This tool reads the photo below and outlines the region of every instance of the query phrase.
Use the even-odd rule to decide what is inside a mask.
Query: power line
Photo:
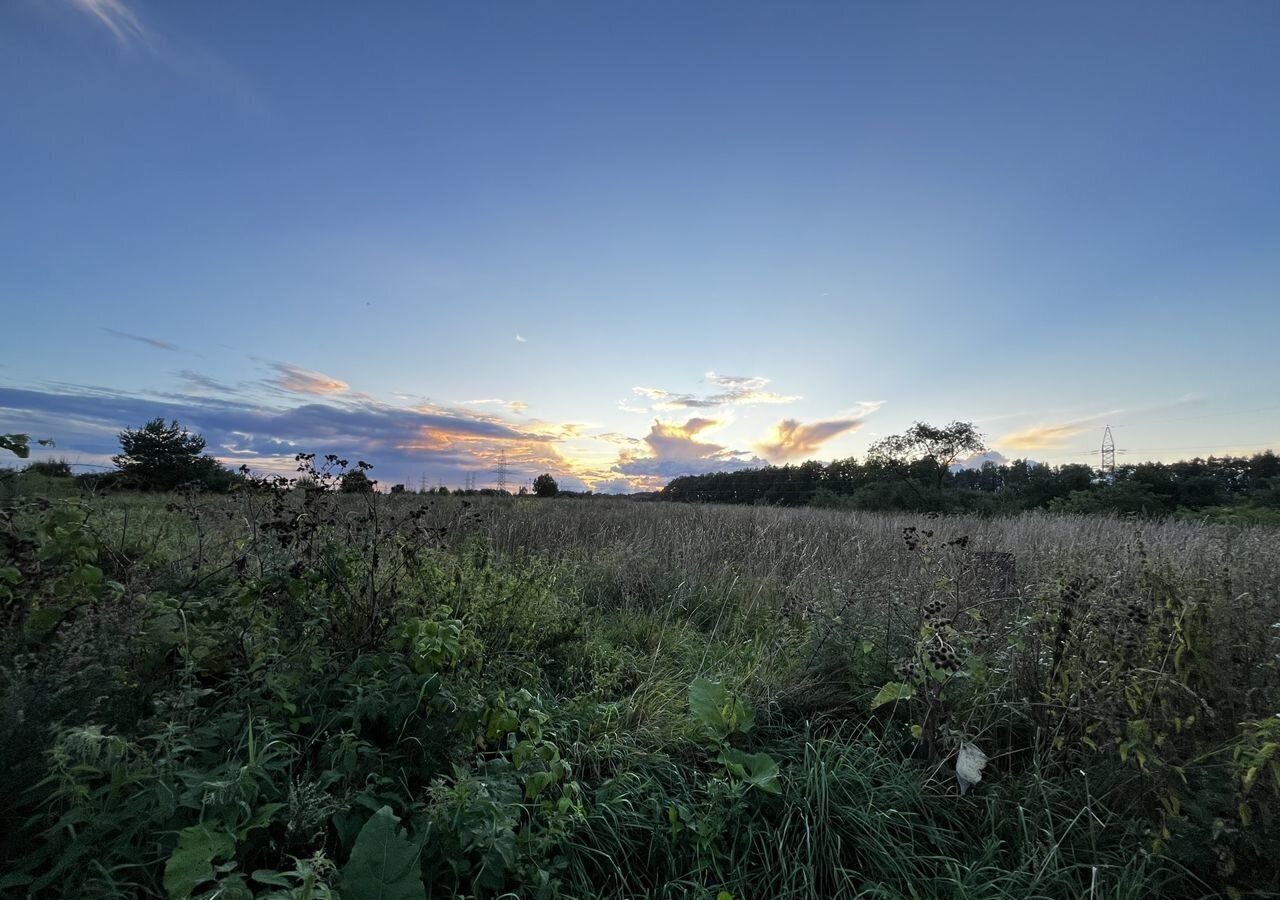
[[[1156,421],[1161,423],[1170,422],[1180,422],[1229,417],[1239,415],[1280,410],[1280,404],[1267,406],[1233,410],[1229,411],[1189,416],[1182,416],[1170,418],[1162,416],[1144,418],[1140,416],[1135,420],[1133,419],[1120,423],[1126,425],[1133,424],[1133,422]]]
[[[1153,453],[1171,451],[1204,451],[1218,449],[1231,449],[1244,447],[1254,447],[1259,449],[1251,450],[1245,449],[1240,452],[1252,453],[1259,452],[1269,449],[1280,448],[1280,440],[1272,441],[1249,442],[1239,441],[1216,445],[1192,445],[1161,447],[1144,447],[1130,448],[1119,452],[1132,453]],[[1079,450],[1067,450],[1038,453],[1034,450],[1026,451],[1032,455],[1044,457],[1090,457],[1099,451]]]

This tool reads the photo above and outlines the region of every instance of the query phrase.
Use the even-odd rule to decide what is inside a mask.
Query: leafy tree
[[[901,471],[928,477],[937,491],[941,490],[952,465],[963,456],[984,452],[987,448],[982,436],[972,423],[955,421],[941,427],[918,422],[902,434],[889,436],[878,441],[869,448],[868,461],[881,463]]]
[[[558,484],[549,473],[545,473],[535,478],[533,485],[534,493],[539,497],[555,497],[559,492]]]
[[[126,483],[142,490],[172,490],[184,485],[195,484],[219,488],[230,484],[231,478],[215,458],[201,455],[207,443],[202,436],[188,431],[175,420],[166,425],[163,417],[157,417],[138,429],[127,429],[118,434],[122,452],[112,458]]]
[[[342,475],[340,483],[340,492],[345,493],[372,493],[374,489],[374,483],[367,475],[363,466],[348,471]]]

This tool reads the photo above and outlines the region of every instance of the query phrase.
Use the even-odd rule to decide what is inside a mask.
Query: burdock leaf
[[[212,864],[214,860],[231,856],[236,848],[233,837],[221,831],[212,831],[205,825],[186,827],[179,834],[177,846],[166,862],[164,874],[164,886],[171,900],[186,900],[198,885],[215,877]]]
[[[751,786],[772,794],[780,794],[778,763],[766,753],[749,754],[731,747],[726,747],[722,750],[720,759],[734,776]]]
[[[702,726],[706,733],[714,739],[723,739],[732,729],[725,717],[725,711],[730,705],[729,693],[722,683],[697,678],[690,685],[688,692],[688,699],[691,714]]]
[[[903,682],[888,682],[882,687],[871,703],[872,710],[889,703],[907,700],[914,696],[914,689],[911,684]]]
[[[343,896],[359,900],[425,900],[426,895],[419,861],[421,846],[408,838],[389,806],[382,806],[365,824],[357,837],[349,859],[341,874],[341,889]]]

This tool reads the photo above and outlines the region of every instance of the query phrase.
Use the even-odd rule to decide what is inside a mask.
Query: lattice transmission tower
[[[504,449],[500,456],[497,472],[497,487],[499,492],[505,493],[507,484],[507,464],[506,453]]]
[[[1105,427],[1101,450],[1101,462],[1100,467],[1103,475],[1109,483],[1115,483],[1116,449],[1109,424]]]

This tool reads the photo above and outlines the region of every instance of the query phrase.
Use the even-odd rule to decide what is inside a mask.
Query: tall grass
[[[206,825],[228,833],[235,853],[210,867],[192,896],[319,896],[338,887],[356,835],[375,808],[391,806],[421,846],[422,884],[430,896],[827,897],[1020,897],[1264,896],[1280,887],[1267,863],[1280,849],[1272,819],[1280,788],[1266,749],[1280,737],[1280,532],[1260,527],[1032,514],[1003,519],[635,503],[324,495],[265,489],[228,498],[112,497],[8,509],[3,568],[15,569],[3,675],[5,759],[16,774],[6,789],[10,889],[40,896],[178,896],[165,877],[180,836]],[[755,728],[709,744],[692,717],[688,689],[697,678],[721,683],[755,712]],[[722,760],[723,747],[776,762],[777,782],[762,790]],[[963,794],[955,778],[956,750],[968,741],[990,758],[977,790]]]

